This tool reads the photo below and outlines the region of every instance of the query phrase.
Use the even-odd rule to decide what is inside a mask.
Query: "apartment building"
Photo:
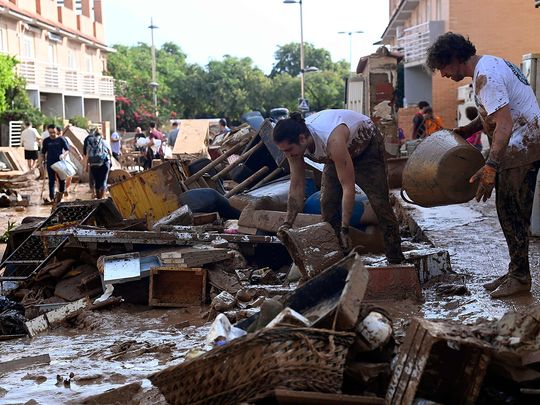
[[[440,34],[450,31],[465,35],[474,43],[479,54],[489,54],[503,57],[519,66],[525,54],[540,52],[540,14],[535,8],[535,0],[389,0],[390,20],[382,36],[383,43],[401,51],[404,55],[404,91],[406,102],[410,105],[422,100],[430,101],[437,113],[441,115],[446,125],[451,126],[455,125],[457,118],[458,88],[470,82],[469,78],[458,83],[442,77],[437,73],[433,75],[424,68],[428,48]]]
[[[107,53],[114,51],[106,46],[104,36],[102,6],[102,0],[0,0],[0,52],[16,56],[20,63],[17,65],[18,74],[26,80],[26,86],[31,102],[47,116],[67,118],[77,115],[84,116],[94,122],[110,121],[113,128],[115,124],[115,110],[114,81],[112,77],[103,75],[106,70]]]

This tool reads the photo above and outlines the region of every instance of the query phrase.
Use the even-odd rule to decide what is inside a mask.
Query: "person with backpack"
[[[98,130],[94,130],[84,141],[84,151],[85,159],[84,166],[86,171],[88,171],[93,183],[95,191],[95,195],[97,199],[103,198],[106,189],[108,176],[112,159],[112,153],[110,148]]]
[[[424,137],[430,136],[431,134],[444,128],[443,120],[438,116],[434,114],[432,107],[424,107],[424,122],[423,124],[425,129],[424,132]]]

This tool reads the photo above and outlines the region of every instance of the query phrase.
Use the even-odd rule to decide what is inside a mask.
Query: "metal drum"
[[[469,180],[484,164],[484,159],[481,153],[460,136],[448,130],[439,130],[423,140],[416,148],[409,158],[403,172],[402,187],[402,197],[408,202],[425,207],[429,207],[463,203],[471,200],[475,196],[478,185],[478,181],[470,185]]]

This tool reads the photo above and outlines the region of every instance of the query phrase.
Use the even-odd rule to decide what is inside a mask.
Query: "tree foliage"
[[[246,111],[257,110],[266,115],[274,107],[285,107],[296,111],[300,91],[299,43],[291,43],[279,47],[275,54],[276,64],[268,76],[253,64],[250,58],[240,58],[226,55],[220,60],[212,60],[205,66],[188,63],[180,47],[169,41],[156,50],[159,117],[161,121],[173,118],[225,117],[231,121],[237,120]],[[108,65],[109,73],[117,80],[117,125],[132,130],[137,126],[146,127],[149,121],[155,120],[152,91],[149,85],[151,81],[151,48],[146,44],[140,43],[134,46],[115,45],[116,53],[109,56]],[[320,71],[305,74],[306,96],[317,109],[343,107],[344,79],[348,73],[348,64],[344,61],[332,62],[329,51],[305,43],[305,56],[306,66],[316,66]]]

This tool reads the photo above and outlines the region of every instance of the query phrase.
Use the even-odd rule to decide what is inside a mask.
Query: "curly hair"
[[[290,118],[284,119],[278,121],[273,131],[273,139],[276,144],[278,144],[284,141],[288,141],[290,143],[299,144],[299,136],[302,134],[309,134],[309,131],[305,123],[305,121],[300,112],[294,112],[290,114]]]
[[[470,40],[462,35],[451,32],[448,32],[436,38],[438,39],[428,48],[426,64],[431,71],[439,70],[450,64],[455,60],[461,63],[463,63],[476,54],[476,49]]]

